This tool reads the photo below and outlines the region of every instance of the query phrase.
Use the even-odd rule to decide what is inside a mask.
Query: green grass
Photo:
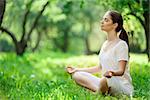
[[[125,100],[132,99],[124,95],[116,96],[117,97],[109,96],[104,96],[100,94],[95,94],[75,84],[75,83],[71,78],[65,71],[65,66],[69,64],[70,64],[81,67],[87,67],[94,66],[98,64],[98,56],[95,55],[91,56],[73,56],[73,54],[66,54],[50,52],[41,52],[43,53],[38,53],[26,54],[22,57],[18,57],[14,54],[10,53],[8,54],[4,53],[0,53],[0,99],[19,99],[28,100],[32,99],[39,100],[90,100],[116,100],[121,99]],[[150,67],[150,63],[147,63],[146,55],[132,54],[131,53],[130,64],[131,74],[133,79],[133,83],[135,90],[135,94],[132,98],[136,100],[141,100],[150,99],[150,73],[149,75]]]

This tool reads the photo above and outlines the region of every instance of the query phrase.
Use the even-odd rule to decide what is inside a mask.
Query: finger
[[[72,69],[68,68],[65,70],[69,73],[72,71],[70,70]]]
[[[75,72],[75,69],[71,68],[68,68],[68,72],[71,73]]]
[[[109,76],[112,76],[112,73],[110,71]]]

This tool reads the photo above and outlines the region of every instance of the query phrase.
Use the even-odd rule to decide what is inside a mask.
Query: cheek
[[[102,27],[105,29],[111,29],[112,27],[112,25],[110,24],[106,24]]]
[[[113,26],[112,27],[112,23],[105,23],[104,22],[103,27],[101,27],[102,30],[107,31],[112,30]]]
[[[112,25],[112,23],[104,23],[104,26],[107,27],[111,27]]]
[[[112,29],[113,25],[112,23],[107,23],[103,25],[106,27],[111,27]]]

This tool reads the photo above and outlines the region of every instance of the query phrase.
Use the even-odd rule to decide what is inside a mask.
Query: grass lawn
[[[11,99],[28,100],[32,99],[39,100],[90,100],[116,100],[120,99],[125,100],[131,99],[131,98],[124,95],[116,96],[117,97],[111,96],[104,96],[100,94],[95,94],[75,84],[75,83],[71,78],[65,71],[65,66],[69,64],[71,64],[75,66],[83,67],[87,67],[94,66],[98,64],[98,57],[97,55],[87,56],[81,55],[83,56],[73,56],[73,54],[66,54],[50,52],[44,52],[40,53],[34,53],[26,54],[22,57],[18,57],[14,54],[10,53],[0,53],[0,99],[4,100]],[[135,94],[132,99],[135,100],[146,100],[150,99],[150,75],[149,73],[150,69],[150,65],[147,61],[146,55],[142,54],[131,54],[130,61],[130,67],[131,75],[133,79],[133,83],[135,90]]]

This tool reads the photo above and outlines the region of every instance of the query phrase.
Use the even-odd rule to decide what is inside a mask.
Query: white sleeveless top
[[[118,65],[120,60],[124,60],[127,61],[126,67],[125,70],[124,75],[120,76],[112,76],[111,78],[107,78],[107,82],[109,87],[111,87],[111,92],[112,94],[123,93],[128,95],[132,95],[133,91],[132,81],[129,71],[129,65],[128,63],[129,59],[128,50],[128,46],[126,42],[120,39],[116,39],[114,40],[109,42],[108,40],[105,41],[102,46],[101,50],[99,54],[100,66],[102,66],[102,75],[107,71],[117,71],[119,69],[119,65]]]

